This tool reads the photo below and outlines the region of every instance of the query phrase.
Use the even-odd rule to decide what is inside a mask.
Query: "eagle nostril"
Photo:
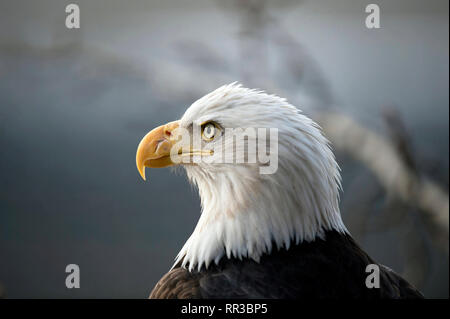
[[[159,155],[157,154],[166,153],[170,151],[170,144],[167,139],[163,139],[156,140],[154,154]]]
[[[154,153],[157,153],[161,145],[165,140],[166,139],[160,139],[158,140],[157,140],[155,144],[155,148]]]

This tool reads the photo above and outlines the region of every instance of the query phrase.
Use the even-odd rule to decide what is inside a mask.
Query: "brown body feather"
[[[318,239],[310,243],[303,243],[262,256],[260,264],[250,259],[229,259],[223,258],[218,265],[213,265],[208,268],[190,272],[182,267],[177,266],[165,275],[157,284],[151,293],[150,298],[160,299],[173,298],[285,298],[291,299],[304,298],[336,299],[343,298],[360,298],[367,299],[390,298],[396,299],[411,298],[423,298],[422,294],[405,280],[387,267],[380,265],[380,288],[367,288],[365,282],[367,277],[366,266],[375,263],[354,241],[349,235],[344,235],[334,231],[328,231],[325,240]]]

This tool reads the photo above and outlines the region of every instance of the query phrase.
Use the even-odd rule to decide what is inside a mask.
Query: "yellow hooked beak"
[[[145,167],[158,168],[180,164],[181,162],[178,158],[185,157],[192,158],[195,156],[200,156],[204,155],[208,156],[215,153],[211,150],[192,149],[190,142],[183,148],[180,148],[174,158],[179,157],[174,161],[172,160],[171,153],[172,148],[179,140],[179,133],[175,130],[179,128],[179,121],[174,121],[158,127],[146,134],[139,144],[136,155],[136,162],[137,168],[142,178],[146,181],[145,172]]]
[[[145,180],[145,167],[157,168],[170,166],[176,164],[171,161],[170,153],[172,146],[176,143],[176,139],[174,137],[174,130],[179,127],[179,121],[174,121],[158,127],[146,134],[139,144],[136,155],[136,162],[137,168],[142,178]]]

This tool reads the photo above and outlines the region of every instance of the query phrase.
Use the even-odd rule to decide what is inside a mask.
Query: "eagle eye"
[[[218,129],[217,125],[213,122],[209,122],[204,124],[201,126],[201,131],[202,137],[205,141],[209,141],[213,140],[216,135],[218,131]]]

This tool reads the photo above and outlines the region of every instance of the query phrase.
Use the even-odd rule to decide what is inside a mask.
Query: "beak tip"
[[[143,167],[139,169],[140,176],[141,176],[144,181],[146,181],[145,171],[145,167]]]

